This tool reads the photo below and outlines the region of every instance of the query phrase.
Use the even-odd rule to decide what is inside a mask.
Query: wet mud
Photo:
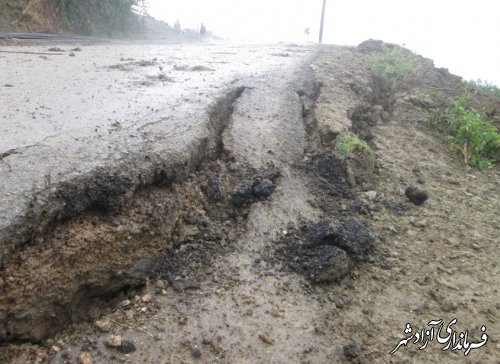
[[[34,208],[22,230],[11,238],[13,242],[24,241],[22,250],[4,256],[2,288],[4,294],[0,300],[0,339],[5,340],[26,340],[37,342],[57,332],[69,324],[98,317],[111,308],[121,294],[144,285],[149,276],[183,276],[177,268],[208,264],[203,258],[226,246],[242,232],[237,229],[245,209],[254,199],[265,200],[273,191],[273,184],[268,178],[277,178],[278,172],[263,173],[267,178],[253,175],[253,171],[242,166],[228,173],[225,164],[221,136],[232,111],[232,105],[245,88],[239,86],[214,104],[209,114],[212,137],[202,143],[192,165],[175,167],[151,160],[131,175],[125,172],[136,164],[120,169],[116,175],[111,171],[98,171],[84,179],[64,183],[38,209]],[[251,198],[238,206],[238,211],[234,212],[234,191],[252,180]],[[213,180],[221,181],[214,196]],[[214,197],[219,201],[212,205]]]
[[[375,240],[367,228],[353,218],[347,218],[335,221],[321,220],[316,223],[304,223],[297,229],[292,228],[277,242],[278,246],[273,257],[283,263],[285,267],[303,275],[313,283],[328,283],[337,282],[349,274],[355,263],[374,261],[373,254]]]

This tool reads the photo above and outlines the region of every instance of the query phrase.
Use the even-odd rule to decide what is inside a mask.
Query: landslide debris
[[[210,256],[229,248],[242,232],[246,211],[251,202],[268,198],[274,189],[273,183],[280,173],[276,171],[264,171],[259,173],[243,166],[229,167],[223,153],[222,134],[233,110],[232,105],[245,88],[238,87],[223,96],[209,112],[210,140],[201,144],[192,164],[176,170],[162,169],[148,172],[152,183],[136,186],[141,180],[140,171],[131,176],[126,176],[127,166],[118,166],[121,172],[114,174],[103,170],[79,180],[70,181],[59,188],[53,196],[36,210],[25,228],[26,233],[33,232],[28,242],[18,241],[25,236],[17,233],[11,237],[17,249],[4,256],[0,303],[0,339],[40,341],[73,323],[96,318],[107,312],[134,290],[145,285],[148,277],[159,276],[186,287],[186,269],[206,266],[210,261]],[[232,191],[252,180],[252,196],[245,204],[234,207],[231,201]]]
[[[297,229],[289,229],[286,234],[278,241],[279,246],[275,253],[277,259],[284,262],[289,269],[303,275],[313,283],[326,283],[337,282],[346,276],[350,271],[355,263],[366,262],[373,251],[375,240],[367,228],[354,218],[346,218],[334,221],[323,219],[316,223],[304,223]]]

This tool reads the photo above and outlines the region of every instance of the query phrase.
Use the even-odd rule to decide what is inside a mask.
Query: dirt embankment
[[[38,33],[61,34],[77,34],[85,36],[91,36],[111,38],[146,39],[172,39],[188,41],[199,39],[196,34],[184,34],[174,31],[173,27],[162,21],[157,20],[150,16],[143,16],[131,11],[129,3],[111,0],[105,2],[84,2],[80,4],[73,2],[69,2],[50,0],[0,0],[0,33]]]
[[[90,358],[95,363],[122,362],[316,362],[395,363],[406,362],[454,362],[464,357],[463,351],[445,351],[433,340],[424,351],[409,343],[392,356],[388,354],[404,336],[407,322],[416,330],[424,328],[430,320],[458,318],[457,330],[468,330],[472,341],[479,342],[481,325],[486,325],[490,341],[469,355],[469,362],[494,363],[498,344],[498,253],[499,167],[482,173],[467,167],[451,155],[425,121],[429,110],[436,106],[428,91],[438,89],[448,101],[463,91],[460,79],[432,66],[432,61],[419,57],[420,73],[398,90],[391,89],[371,73],[365,61],[366,54],[380,49],[380,42],[367,42],[356,48],[331,46],[322,48],[312,65],[307,65],[293,81],[281,81],[279,76],[234,91],[214,109],[214,148],[181,180],[158,174],[160,183],[139,189],[125,205],[113,210],[91,209],[45,231],[42,237],[17,255],[5,272],[2,285],[3,338],[31,340],[38,343],[10,344],[1,348],[0,357],[6,362],[72,362]],[[343,156],[335,149],[340,137],[350,131],[369,142],[374,151],[371,155],[356,152]],[[428,199],[418,207],[405,196],[405,188],[415,184],[426,190]],[[489,98],[489,113],[494,116],[500,105]],[[483,101],[479,94],[472,102]]]
[[[57,9],[52,1],[42,0],[32,0],[28,1],[22,0],[0,0],[0,7],[2,11],[0,15],[0,32],[28,32],[51,33],[63,33],[66,29],[66,25]]]

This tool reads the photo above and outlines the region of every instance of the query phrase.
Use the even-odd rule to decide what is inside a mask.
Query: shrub
[[[367,61],[370,68],[380,76],[385,79],[388,83],[392,85],[398,81],[408,76],[415,74],[417,67],[413,56],[409,52],[405,52],[403,48],[399,46],[395,46],[391,48],[385,47],[384,51],[374,53],[368,56]]]
[[[500,88],[493,84],[488,82],[489,81],[484,81],[480,79],[479,79],[475,81],[473,80],[467,82],[468,86],[479,91],[480,92],[494,96],[500,98]]]
[[[342,154],[356,153],[361,153],[367,155],[374,153],[371,148],[366,141],[360,139],[353,135],[345,135],[341,137],[336,141],[335,149]]]
[[[99,35],[114,36],[125,33],[131,20],[131,10],[133,5],[141,5],[144,0],[53,0],[62,16],[67,23],[71,31],[79,34],[90,35]]]
[[[473,109],[466,107],[465,104],[469,97],[467,90],[463,95],[456,97],[453,106],[443,110],[437,109],[433,109],[429,116],[429,122],[435,129],[448,133],[447,142],[450,148],[461,155],[465,163],[471,166],[481,169],[487,169],[492,167],[500,158],[500,135],[497,128],[484,119],[483,114]]]

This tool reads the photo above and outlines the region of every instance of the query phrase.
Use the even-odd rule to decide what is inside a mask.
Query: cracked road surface
[[[113,176],[122,180],[121,191],[106,191],[112,195],[130,195],[138,185],[146,185],[159,176],[145,176],[145,164],[162,165],[163,170],[170,169],[168,179],[175,179],[185,165],[185,173],[199,161],[197,154],[211,138],[209,110],[211,106],[228,92],[242,86],[249,87],[270,74],[279,74],[279,78],[287,78],[314,52],[311,48],[288,45],[260,46],[215,43],[186,45],[180,44],[159,45],[127,44],[78,45],[41,43],[30,46],[3,46],[1,50],[15,53],[0,53],[1,83],[0,87],[1,119],[0,161],[0,263],[21,242],[29,240],[36,232],[51,222],[75,215],[95,204],[94,200],[75,206],[68,206],[68,196],[64,189],[65,184],[87,184],[82,194],[88,194],[88,190],[108,182],[90,182],[89,175]],[[112,208],[115,202],[106,203],[105,209]]]
[[[484,324],[491,339],[465,360],[480,363],[496,362],[498,347],[498,209],[498,168],[473,174],[443,148],[442,141],[421,122],[432,106],[427,87],[409,82],[402,98],[367,67],[366,55],[385,46],[382,42],[368,41],[357,47],[324,46],[317,51],[295,46],[252,47],[237,45],[161,46],[146,57],[134,55],[131,47],[100,45],[94,49],[123,49],[111,62],[100,61],[93,71],[115,80],[121,87],[101,88],[104,108],[121,96],[126,109],[113,106],[106,112],[91,109],[88,101],[86,111],[108,116],[91,128],[75,124],[63,134],[40,130],[37,138],[12,145],[7,139],[0,155],[4,202],[20,209],[17,216],[1,204],[11,223],[3,232],[3,264],[0,275],[0,362],[11,363],[383,363],[456,362],[466,354],[431,343],[424,351],[412,344],[390,356],[389,351],[402,339],[405,326],[424,327],[430,319],[459,320],[454,330],[467,331],[478,342]],[[449,90],[457,90],[463,81],[417,56],[423,84]],[[339,153],[335,144],[349,131],[369,140],[373,153]],[[427,201],[417,207],[405,195],[405,187],[418,181],[430,193]],[[52,62],[68,53],[65,45],[60,48],[41,62]],[[17,89],[12,76],[2,87],[2,98]],[[33,54],[7,53],[2,61],[14,56],[34,60]],[[68,63],[95,48],[82,47]],[[16,51],[45,51],[49,48],[17,47]]]

